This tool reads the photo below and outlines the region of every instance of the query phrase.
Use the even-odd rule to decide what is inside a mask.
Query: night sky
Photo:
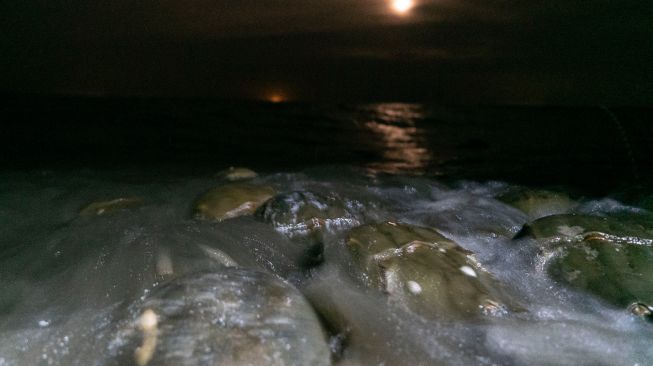
[[[0,92],[11,93],[110,96],[139,96],[252,98],[342,102],[367,101],[425,101],[460,104],[486,104],[653,105],[653,6],[650,1],[562,0],[531,1],[451,0],[414,0],[414,7],[400,14],[389,0],[208,0],[177,1],[165,0],[122,0],[100,1],[78,0],[17,0],[0,2]]]

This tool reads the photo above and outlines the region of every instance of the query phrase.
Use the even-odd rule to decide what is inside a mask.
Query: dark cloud
[[[316,0],[130,1],[92,2],[77,0],[57,2],[29,1],[0,3],[2,58],[0,62],[0,80],[3,90],[52,93],[242,97],[262,97],[278,89],[297,98],[343,101],[380,99],[391,100],[426,100],[457,103],[651,104],[653,96],[653,23],[649,18],[652,6],[640,1],[541,1],[421,0],[409,16],[399,17],[391,13],[386,0]]]

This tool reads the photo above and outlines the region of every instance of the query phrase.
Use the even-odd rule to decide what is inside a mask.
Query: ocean
[[[651,109],[641,108],[489,106],[464,107],[398,103],[343,105],[168,99],[5,97],[1,102],[0,155],[0,365],[244,364],[443,365],[646,365],[653,362],[653,329],[645,309],[653,284],[649,279],[653,232],[653,167]],[[211,206],[218,193],[236,201],[262,187],[270,194],[255,207],[239,206],[245,214],[221,216]],[[239,180],[221,172],[230,167],[247,167],[258,173]],[[629,310],[638,300],[643,306],[638,317]],[[605,245],[619,253],[603,253]]]

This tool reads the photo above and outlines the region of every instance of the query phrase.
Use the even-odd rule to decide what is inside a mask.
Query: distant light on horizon
[[[280,93],[273,93],[269,95],[266,98],[268,102],[275,103],[281,103],[287,101],[287,99],[285,96]]]
[[[392,5],[393,10],[399,14],[404,14],[411,10],[414,6],[414,1],[412,0],[393,0]]]

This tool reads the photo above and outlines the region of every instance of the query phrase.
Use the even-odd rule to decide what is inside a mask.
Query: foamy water
[[[276,334],[260,333],[266,347],[280,351],[270,355],[269,364],[315,364],[308,355],[321,354],[323,364],[512,365],[647,365],[653,363],[653,329],[649,323],[580,290],[561,285],[548,277],[536,239],[512,239],[530,219],[526,214],[495,199],[512,187],[507,183],[462,181],[445,183],[430,178],[372,176],[366,171],[343,167],[326,167],[297,172],[267,172],[254,181],[272,186],[279,192],[305,191],[339,197],[354,214],[345,225],[333,225],[323,238],[323,263],[308,269],[301,266],[302,249],[272,226],[255,217],[243,217],[218,223],[193,219],[192,207],[199,195],[219,184],[211,172],[174,178],[141,171],[96,171],[88,170],[4,172],[0,178],[0,365],[108,365],[133,363],[135,350],[143,346],[148,333],[139,325],[145,310],[152,307],[189,321],[158,330],[161,340],[151,364],[203,364],[228,348],[216,329],[227,324],[272,324],[285,330]],[[477,261],[501,283],[515,310],[502,315],[476,320],[427,319],[385,299],[384,294],[369,288],[343,243],[349,228],[385,220],[433,228],[475,254]],[[612,199],[578,199],[574,211],[599,215],[626,212],[637,215],[645,212]],[[141,205],[101,215],[79,216],[80,209],[91,203],[121,197],[139,197]],[[283,288],[291,302],[273,306],[260,321],[260,286],[249,277]],[[228,278],[234,289],[210,289],[210,282]],[[231,291],[241,297],[229,307],[217,296]],[[350,329],[345,342],[338,338],[343,327]],[[310,328],[321,319],[335,319],[340,320]],[[246,357],[222,362],[247,363]],[[234,266],[248,272],[235,272]]]

